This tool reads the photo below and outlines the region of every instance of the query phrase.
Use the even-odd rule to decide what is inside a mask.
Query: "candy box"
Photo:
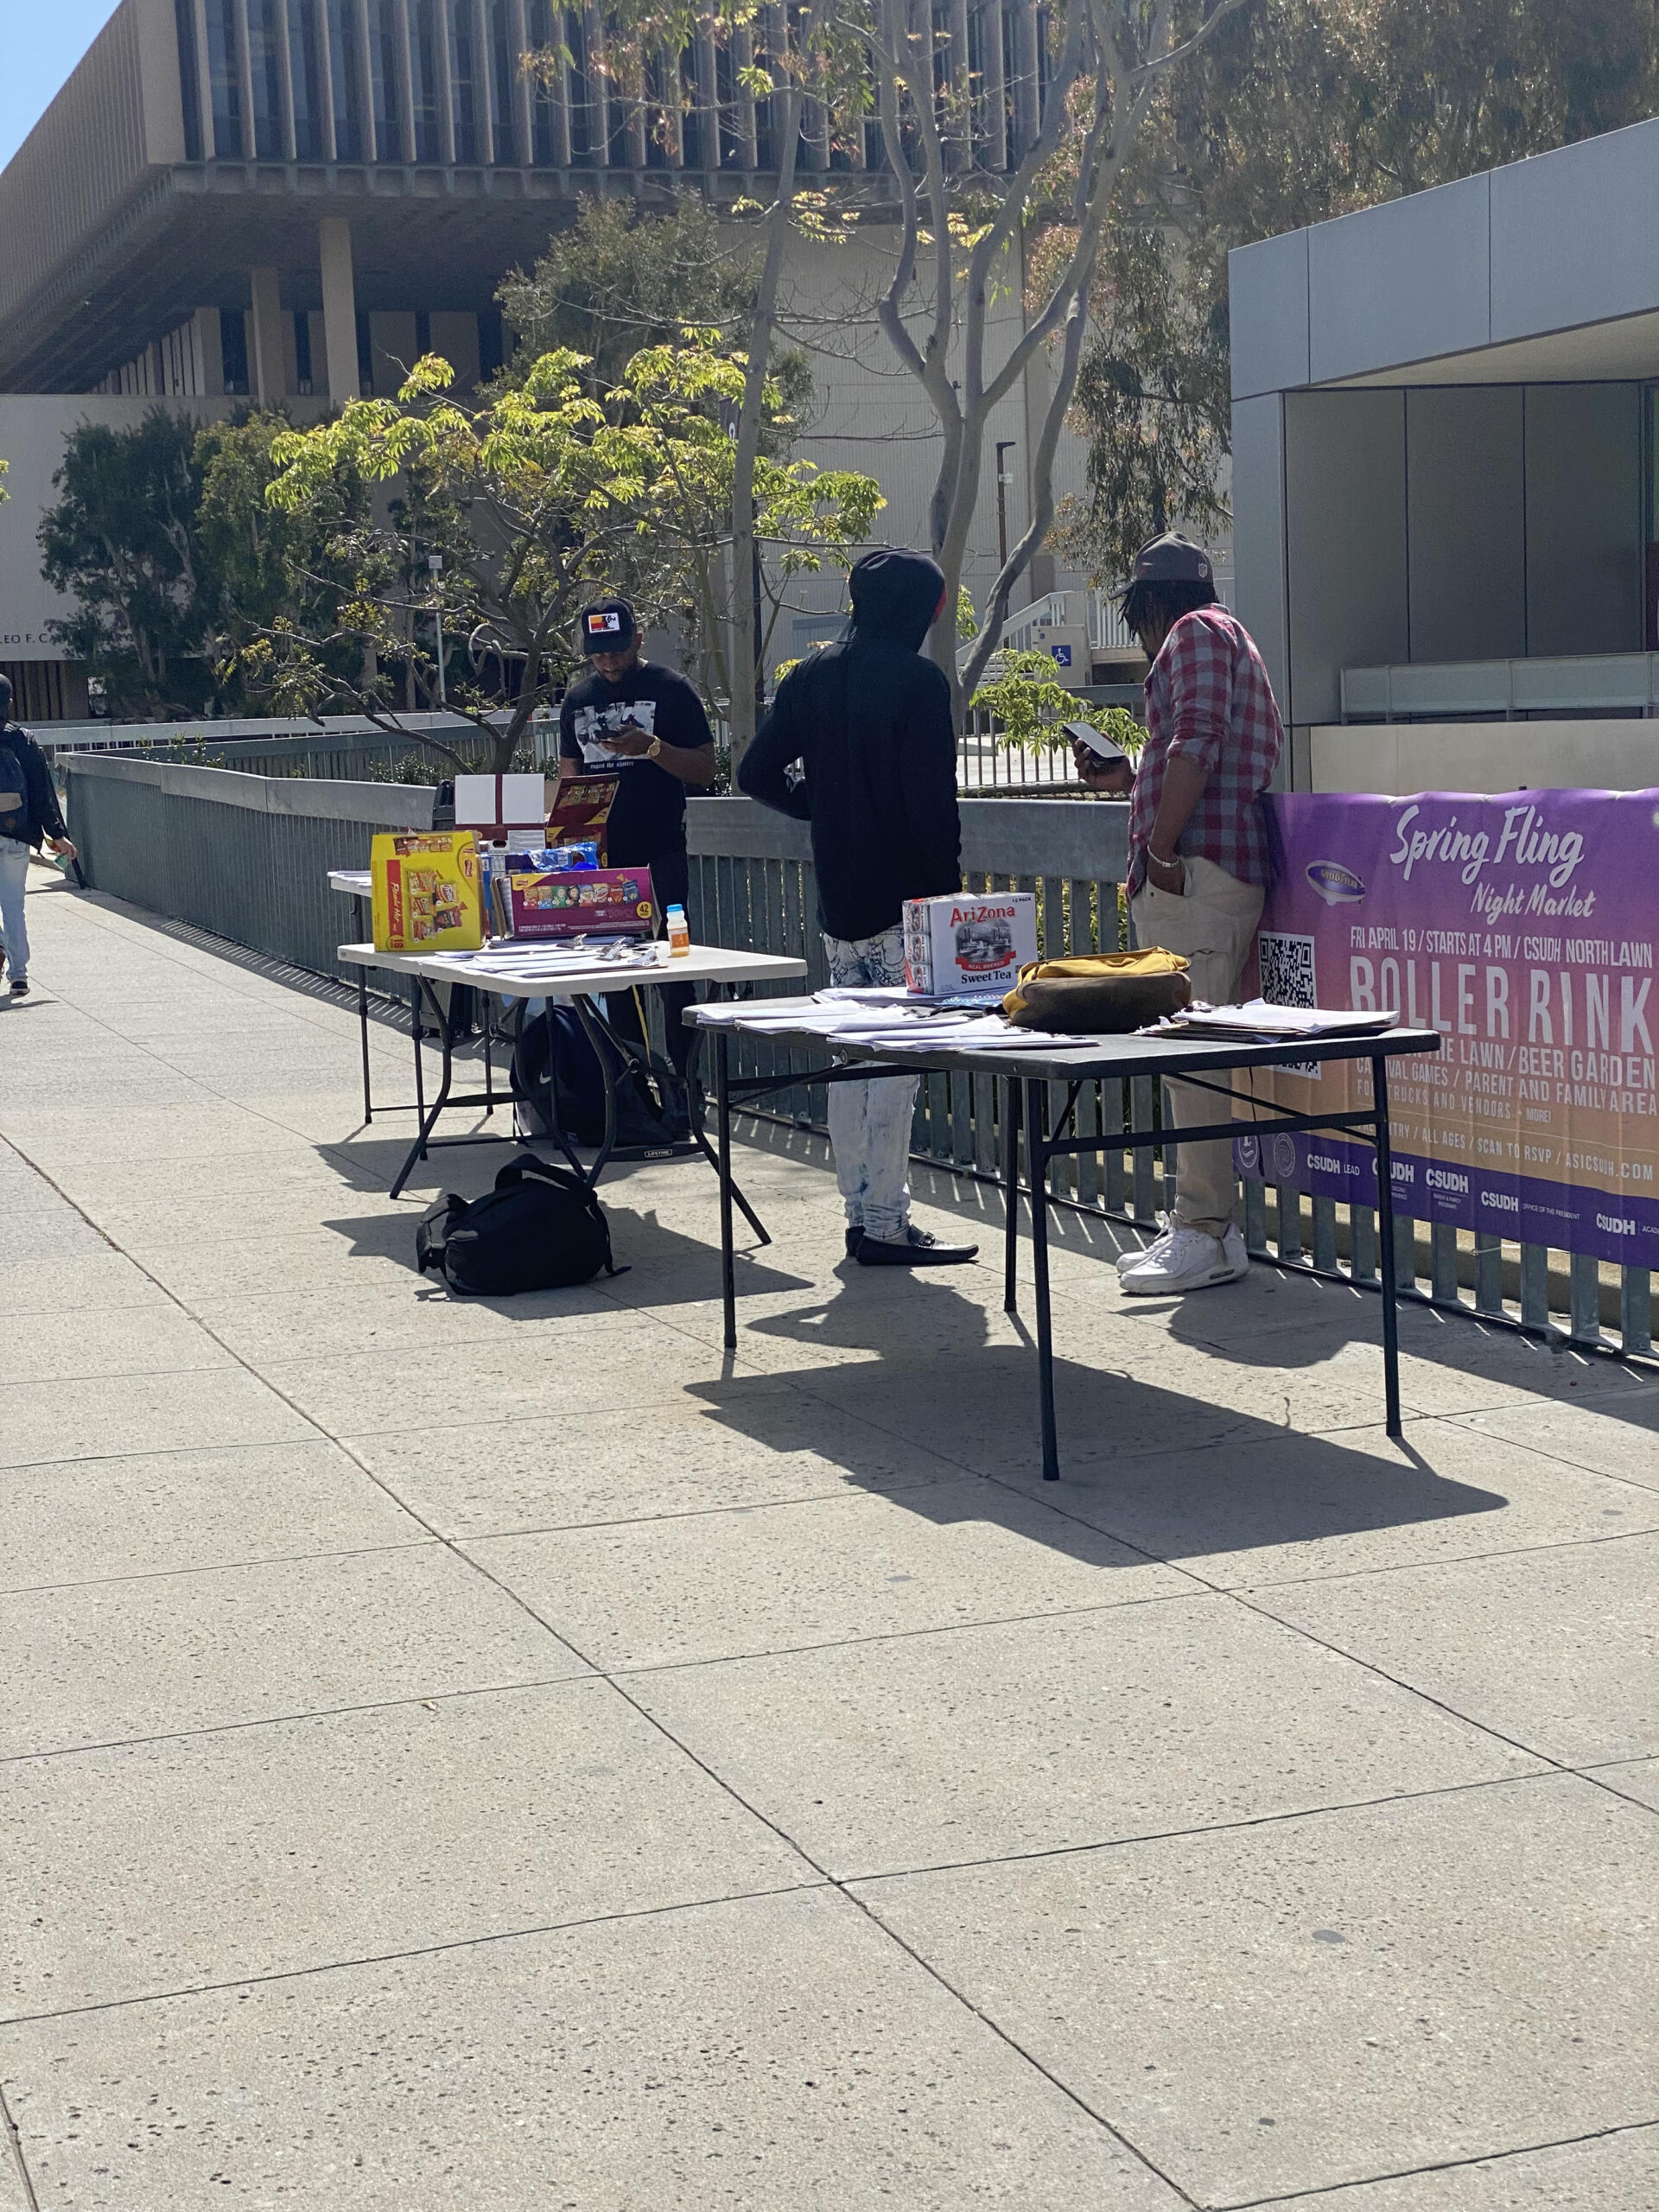
[[[646,937],[655,934],[657,912],[648,867],[512,874],[504,880],[512,936],[526,938],[556,938],[585,933]]]
[[[373,941],[377,950],[395,953],[480,950],[484,938],[479,858],[475,836],[468,830],[377,834],[372,841],[371,866]]]

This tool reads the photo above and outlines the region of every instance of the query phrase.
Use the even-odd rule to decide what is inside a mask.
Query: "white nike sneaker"
[[[1118,1255],[1115,1263],[1116,1271],[1120,1278],[1140,1266],[1155,1254],[1160,1254],[1167,1249],[1174,1226],[1167,1214],[1160,1212],[1156,1217],[1157,1234],[1149,1246],[1127,1251]]]
[[[1248,1258],[1241,1234],[1232,1228],[1221,1241],[1199,1230],[1173,1228],[1164,1249],[1154,1249],[1143,1256],[1141,1265],[1120,1276],[1120,1286],[1126,1294],[1154,1296],[1179,1294],[1239,1280],[1248,1272]]]

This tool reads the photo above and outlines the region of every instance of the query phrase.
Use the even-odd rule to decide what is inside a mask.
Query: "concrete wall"
[[[1522,789],[1569,788],[1623,791],[1659,788],[1659,721],[1583,719],[1555,721],[1315,727],[1305,734],[1304,748],[1309,771],[1304,787],[1318,791],[1408,793],[1433,789],[1486,793]]]

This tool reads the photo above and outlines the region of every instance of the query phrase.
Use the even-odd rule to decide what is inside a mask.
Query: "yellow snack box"
[[[484,935],[477,841],[473,830],[377,834],[372,840],[371,859],[373,940],[377,950],[401,953],[476,950],[483,947]]]

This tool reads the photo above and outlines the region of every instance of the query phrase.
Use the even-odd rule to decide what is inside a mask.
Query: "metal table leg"
[[[371,1124],[372,1118],[366,969],[359,965],[357,969],[357,989],[364,1101],[364,1124]],[[369,939],[365,929],[364,901],[359,894],[353,897],[354,920],[359,943],[367,943]]]
[[[715,1032],[715,1087],[717,1150],[715,1164],[719,1186],[722,1292],[725,1350],[734,1352],[737,1344],[735,1305],[732,1191],[730,1167],[730,1116],[728,1038],[723,1027]]]
[[[1371,1058],[1375,1118],[1375,1146],[1378,1187],[1378,1211],[1385,1385],[1386,1433],[1396,1439],[1402,1435],[1399,1379],[1396,1294],[1396,1240],[1392,1204],[1391,1155],[1386,1058],[1380,1055]]]
[[[1004,1308],[1010,1314],[1017,1313],[1017,1243],[1019,1202],[1019,1150],[1023,1086],[1019,1079],[1010,1079],[1007,1084],[1004,1127],[1005,1262]]]
[[[423,977],[416,981],[414,1012],[418,1096],[420,1089],[418,1071],[423,1025],[420,1008],[423,995],[429,999],[436,1023],[436,1032],[442,1045],[442,1066],[440,1087],[429,1109],[421,1103],[419,1125],[414,1142],[387,1195],[394,1199],[399,1195],[417,1160],[426,1158],[428,1141],[448,1102],[452,1083],[453,1043],[450,1021],[430,984]]]
[[[1051,1306],[1047,1241],[1046,1147],[1043,1135],[1046,1084],[1035,1078],[1026,1083],[1025,1114],[1034,1269],[1044,1481],[1057,1481],[1059,1477],[1054,1398]]]

